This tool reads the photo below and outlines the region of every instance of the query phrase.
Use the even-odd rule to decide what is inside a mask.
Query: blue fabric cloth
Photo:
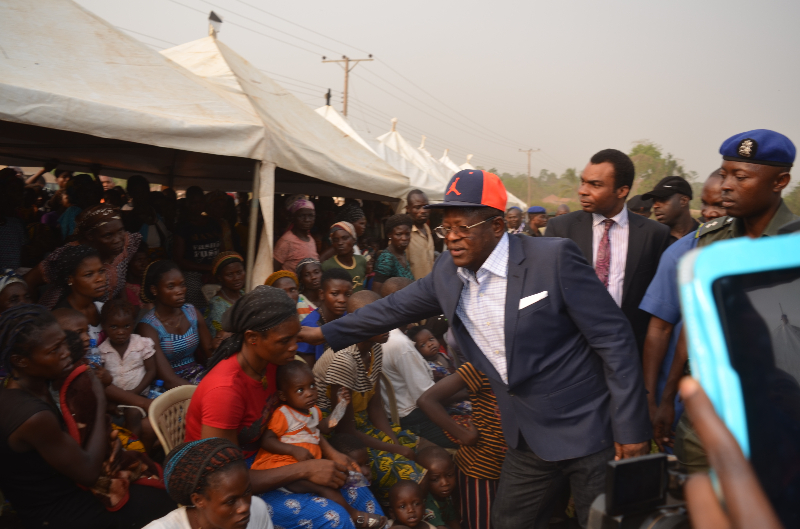
[[[321,357],[327,347],[326,343],[318,345],[313,345],[303,342],[297,342],[297,354],[314,354],[317,360]],[[317,308],[306,316],[301,322],[301,326],[314,327],[320,327],[321,325],[320,309]]]
[[[275,529],[356,529],[346,510],[336,503],[326,499],[309,494],[294,493],[279,489],[258,495],[266,504]],[[340,491],[348,504],[359,511],[385,516],[381,508],[368,486],[352,489],[343,487]],[[247,467],[251,466],[255,458],[255,454],[245,460]]]
[[[615,441],[624,444],[647,442],[652,434],[636,340],[626,317],[610,296],[575,242],[563,237],[510,237],[504,324],[508,383],[503,379],[486,355],[492,352],[480,350],[456,312],[462,293],[463,285],[450,252],[440,254],[431,273],[401,290],[349,315],[326,324],[323,331],[329,346],[337,350],[408,323],[442,314],[446,317],[463,355],[490,380],[498,401],[504,435],[510,448],[519,447],[521,435],[535,454],[548,461],[558,461],[591,455],[612,446]]]
[[[57,222],[60,228],[62,239],[62,241],[66,241],[67,238],[74,233],[76,225],[75,219],[82,211],[82,209],[76,206],[71,206],[65,210],[63,214],[59,217]]]
[[[203,372],[203,367],[196,363],[194,354],[200,342],[198,330],[198,322],[194,305],[186,304],[180,307],[190,324],[189,329],[182,335],[169,334],[155,314],[155,307],[147,312],[140,321],[149,325],[157,331],[159,338],[159,344],[163,352],[177,376],[185,379],[196,384],[197,376]]]

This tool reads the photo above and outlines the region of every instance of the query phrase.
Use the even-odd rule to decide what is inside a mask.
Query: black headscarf
[[[352,224],[365,217],[364,211],[355,203],[347,203],[339,209],[335,218],[335,221],[344,221],[349,222]]]
[[[291,317],[297,317],[296,303],[292,300],[284,290],[269,286],[262,285],[257,287],[237,300],[232,307],[225,312],[222,323],[222,329],[233,334],[222,342],[208,363],[207,370],[212,369],[216,364],[241,350],[244,342],[244,333],[249,330],[263,333],[279,325]]]

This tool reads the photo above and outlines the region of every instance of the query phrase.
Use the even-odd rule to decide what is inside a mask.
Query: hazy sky
[[[800,57],[800,2],[794,0],[613,1],[500,1],[405,0],[401,2],[350,0],[331,1],[195,0],[77,0],[81,5],[146,43],[162,49],[207,35],[206,13],[213,9],[225,18],[219,38],[259,68],[278,74],[272,77],[315,109],[324,103],[323,92],[334,88],[334,105],[341,111],[342,70],[337,64],[323,64],[320,56],[361,58],[372,52],[377,61],[360,64],[351,75],[350,119],[357,128],[375,137],[389,130],[391,117],[399,118],[398,130],[414,145],[425,132],[429,150],[437,159],[448,146],[455,162],[462,163],[467,153],[474,153],[473,164],[511,172],[525,171],[525,155],[517,149],[529,147],[542,149],[533,156],[533,174],[544,168],[560,173],[567,167],[582,168],[594,152],[610,146],[627,152],[636,140],[649,139],[684,161],[685,168],[705,176],[719,165],[718,145],[730,135],[755,128],[769,128],[782,132],[800,145]],[[296,27],[293,22],[325,36]]]

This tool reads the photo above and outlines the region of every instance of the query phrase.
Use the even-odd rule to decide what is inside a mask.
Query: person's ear
[[[256,345],[262,336],[258,332],[251,330],[246,330],[244,334],[244,342],[251,345]]]
[[[495,236],[499,237],[508,230],[507,229],[505,218],[502,216],[500,216],[495,218],[492,222],[492,230]]]
[[[684,195],[680,195],[679,199],[680,205],[682,208],[688,206],[691,200],[688,196]]]
[[[278,397],[281,402],[285,402],[287,401],[287,397],[284,391],[280,390],[278,390],[277,393]]]
[[[616,190],[616,194],[617,198],[624,198],[628,196],[630,192],[631,188],[627,185],[623,185]]]
[[[191,497],[191,501],[194,507],[202,509],[206,506],[206,498],[202,494],[196,493],[192,493]]]
[[[10,360],[13,367],[24,369],[29,366],[29,359],[21,355],[11,355]]]
[[[773,192],[780,192],[787,187],[791,179],[790,172],[786,171],[781,173],[777,175],[773,189]]]

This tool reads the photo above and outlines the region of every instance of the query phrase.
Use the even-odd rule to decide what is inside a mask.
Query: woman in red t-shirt
[[[267,286],[258,286],[251,292],[241,297],[223,316],[223,331],[234,333],[221,344],[210,361],[207,373],[193,395],[186,417],[186,442],[215,437],[224,438],[241,447],[250,465],[265,433],[270,415],[277,406],[275,374],[278,365],[286,364],[294,358],[297,346],[297,337],[301,327],[297,317],[296,305],[283,290]],[[279,492],[282,503],[294,500],[302,510],[303,519],[314,518],[314,527],[349,527],[350,520],[345,510],[337,505],[306,494],[287,494],[277,489],[291,482],[304,479],[323,486],[338,488],[343,486],[347,476],[345,467],[324,459],[313,459],[282,467],[266,470],[249,470],[253,491],[269,504],[271,492]]]

